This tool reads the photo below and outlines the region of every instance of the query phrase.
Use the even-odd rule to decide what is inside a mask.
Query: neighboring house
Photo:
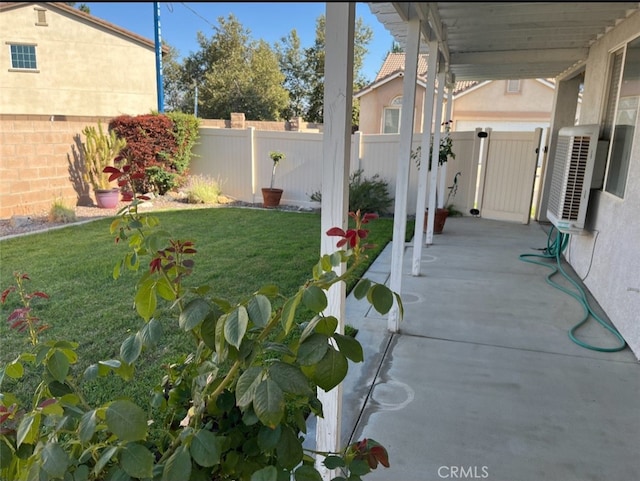
[[[452,129],[458,131],[471,131],[478,127],[504,131],[522,131],[548,127],[553,103],[555,85],[553,81],[542,79],[464,81],[456,82],[453,91],[452,117],[453,123]],[[354,97],[360,99],[360,131],[366,134],[399,133],[401,115],[405,56],[404,53],[389,53],[374,82],[356,93]],[[426,85],[427,59],[428,55],[419,55],[414,124],[415,132],[423,132],[422,115]],[[448,92],[444,92],[446,100]]]
[[[12,114],[62,116],[116,116],[122,114],[143,114],[157,108],[155,49],[154,42],[60,2],[1,2],[0,7],[0,42],[2,49],[0,56],[0,114]]]

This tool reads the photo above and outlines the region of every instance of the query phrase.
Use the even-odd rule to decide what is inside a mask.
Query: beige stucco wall
[[[624,200],[603,191],[593,191],[587,216],[588,230],[583,236],[573,236],[567,256],[578,275],[585,278],[584,282],[633,350],[636,356],[640,359],[640,273],[640,221],[638,215],[640,211],[640,129],[636,126]],[[609,53],[640,35],[640,13],[636,13],[607,34],[591,48],[585,73],[583,100],[579,124],[601,123],[604,100],[607,90]]]
[[[51,6],[39,3],[36,8],[46,8],[47,26],[36,26],[37,13],[33,4],[7,10],[0,13],[0,113],[7,114],[103,116],[116,116],[122,114],[141,114],[157,108],[155,66],[155,53],[153,48]],[[9,49],[10,42],[35,43],[38,72],[12,71]]]
[[[391,102],[395,97],[403,95],[403,77],[398,77],[382,85],[378,88],[367,94],[361,96],[359,129],[362,133],[369,134],[377,134],[382,133],[382,121],[384,108],[391,106]],[[424,100],[424,88],[418,86],[416,93],[416,100],[414,112],[414,132],[422,132],[422,115]]]
[[[471,121],[476,121],[484,124],[492,121],[513,122],[544,123],[548,125],[554,97],[554,89],[535,79],[523,79],[521,83],[520,93],[507,93],[507,80],[492,81],[472,89],[455,97],[453,107],[453,116],[454,122]]]
[[[513,94],[506,93],[506,80],[494,81],[454,97],[452,117],[455,130],[461,130],[456,124],[464,125],[464,129],[472,129],[476,127],[494,127],[520,123],[527,126],[527,130],[532,130],[537,127],[548,127],[554,96],[554,89],[534,79],[522,80],[521,93]],[[382,117],[384,108],[390,105],[392,100],[403,92],[403,78],[397,78],[384,84],[361,97],[360,131],[366,134],[377,134],[382,132]],[[414,131],[422,132],[422,115],[425,89],[419,85],[416,92],[415,125]]]

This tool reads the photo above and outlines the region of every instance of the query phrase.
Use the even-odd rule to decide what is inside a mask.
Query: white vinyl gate
[[[542,129],[539,128],[532,132],[494,132],[487,130],[486,147],[480,168],[480,174],[478,198],[478,208],[483,218],[498,220],[518,222],[525,224],[529,223],[535,178],[542,133]]]

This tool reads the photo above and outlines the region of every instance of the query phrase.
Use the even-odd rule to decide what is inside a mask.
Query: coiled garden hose
[[[564,292],[577,300],[584,309],[584,316],[581,321],[571,328],[568,333],[569,337],[573,342],[582,347],[588,349],[601,352],[615,352],[623,350],[626,346],[626,342],[619,332],[612,326],[603,320],[593,311],[588,302],[586,294],[580,285],[569,276],[562,267],[561,262],[561,255],[568,245],[570,236],[559,231],[554,235],[555,226],[552,227],[548,234],[547,245],[542,254],[522,254],[519,256],[520,260],[550,268],[552,271],[546,278],[546,282],[552,286]],[[591,316],[603,327],[617,338],[621,344],[617,347],[609,348],[594,346],[578,339],[575,332],[588,321]],[[551,278],[559,272],[576,288],[577,292],[574,292],[561,285],[556,283]],[[531,259],[531,258],[556,259],[556,265]]]

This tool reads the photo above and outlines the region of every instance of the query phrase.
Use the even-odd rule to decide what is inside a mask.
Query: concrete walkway
[[[448,219],[443,235],[434,236],[434,244],[422,250],[422,276],[411,276],[412,244],[406,245],[402,293],[406,313],[399,334],[388,333],[385,318],[351,297],[347,303],[347,322],[359,329],[358,338],[365,350],[366,361],[350,369],[344,388],[342,442],[369,437],[381,442],[389,450],[391,469],[379,468],[365,477],[370,480],[427,481],[446,479],[486,479],[492,481],[535,481],[640,480],[640,366],[630,349],[614,353],[604,353],[581,348],[570,340],[566,332],[582,318],[583,310],[576,300],[544,282],[549,269],[520,261],[517,256],[546,246],[547,234],[539,224],[523,225],[468,217]],[[592,345],[615,347],[616,339],[593,320],[579,334]],[[380,282],[389,279],[391,249],[389,245],[366,275]]]

